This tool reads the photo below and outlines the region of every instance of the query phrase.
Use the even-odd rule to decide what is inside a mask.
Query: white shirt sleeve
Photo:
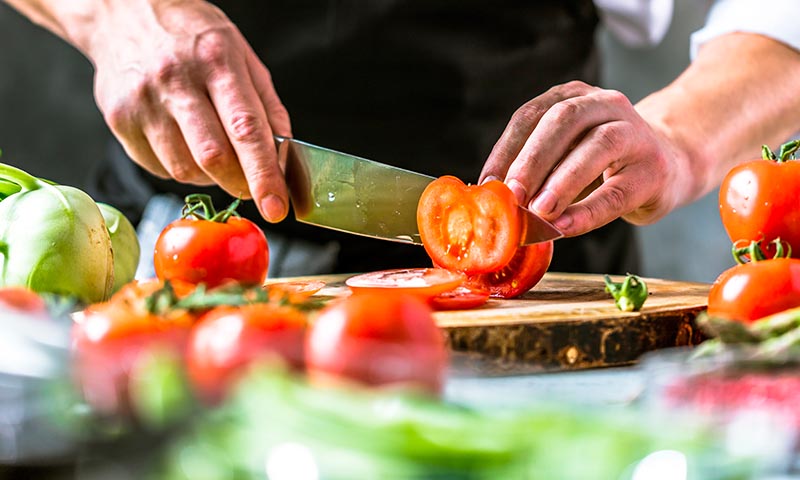
[[[593,0],[603,22],[610,32],[624,45],[630,47],[639,47],[654,46],[662,40],[666,33],[672,20],[674,5],[674,0]]]
[[[721,35],[734,32],[746,32],[762,34],[782,42],[800,51],[800,27],[797,21],[800,4],[797,0],[717,0],[710,10],[705,26],[693,34],[691,38],[691,57],[695,58],[699,47],[706,42]]]

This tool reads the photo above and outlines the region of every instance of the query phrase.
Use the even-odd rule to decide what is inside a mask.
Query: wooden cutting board
[[[697,344],[705,338],[693,323],[697,313],[705,309],[710,285],[705,284],[645,278],[650,294],[641,311],[629,313],[618,310],[609,294],[605,292],[602,275],[553,273],[549,272],[537,286],[523,296],[513,299],[492,299],[484,306],[468,310],[436,312],[435,318],[445,335],[453,354],[455,370],[488,374],[510,374],[624,365],[634,363],[642,354],[656,349]],[[327,285],[318,295],[342,296],[350,293],[342,284],[348,275],[311,277],[326,281]],[[623,277],[612,277],[617,282]]]

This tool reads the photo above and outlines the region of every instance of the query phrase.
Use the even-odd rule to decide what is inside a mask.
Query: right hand
[[[95,86],[96,101],[110,128],[133,160],[154,175],[196,185],[217,184],[231,195],[254,199],[263,217],[272,222],[281,221],[287,213],[288,196],[283,174],[278,163],[273,134],[292,136],[289,117],[274,88],[269,72],[232,22],[216,7],[202,0],[123,0],[103,9],[98,18],[97,27],[86,52],[96,67]]]

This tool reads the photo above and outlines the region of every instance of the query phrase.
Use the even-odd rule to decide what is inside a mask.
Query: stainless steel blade
[[[302,222],[366,236],[405,243],[421,244],[417,225],[416,212],[419,199],[424,189],[435,178],[425,175],[291,139],[276,137],[280,161],[285,163],[285,174],[296,219]]]

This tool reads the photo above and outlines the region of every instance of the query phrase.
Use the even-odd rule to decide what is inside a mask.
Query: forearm
[[[33,22],[43,27],[57,35],[86,54],[90,43],[90,35],[94,29],[98,11],[105,2],[97,0],[3,0],[28,18]]]
[[[800,52],[773,40],[756,34],[737,33],[722,36],[706,44],[686,71],[670,85],[644,99],[635,108],[654,129],[673,141],[677,148],[677,154],[685,157],[687,193],[682,198],[682,204],[688,203],[707,193],[717,185],[728,170],[738,162],[759,157],[761,144],[773,146],[785,140],[800,129]]]

